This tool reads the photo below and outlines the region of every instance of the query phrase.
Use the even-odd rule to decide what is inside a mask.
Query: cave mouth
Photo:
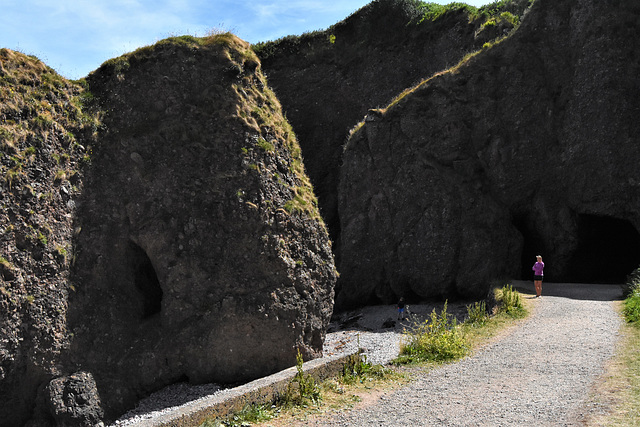
[[[160,312],[162,304],[163,292],[158,279],[157,274],[150,259],[144,250],[135,243],[130,241],[127,253],[134,284],[142,301],[142,311],[141,315],[142,319],[148,318]]]
[[[594,283],[624,283],[628,275],[640,265],[640,235],[636,229],[629,221],[610,217],[585,214],[580,214],[577,218],[578,229],[577,234],[578,243],[575,251],[569,261],[567,275],[572,282]]]

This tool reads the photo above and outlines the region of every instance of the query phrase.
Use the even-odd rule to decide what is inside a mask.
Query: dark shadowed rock
[[[77,290],[70,297],[69,326],[74,335],[67,362],[94,374],[108,419],[133,406],[139,397],[175,381],[235,383],[250,380],[294,365],[298,349],[306,359],[321,356],[324,334],[333,308],[333,287],[336,277],[328,236],[315,204],[315,199],[303,169],[297,142],[261,72],[259,62],[246,43],[229,34],[202,39],[187,37],[170,39],[107,63],[89,77],[90,87],[106,116],[104,122],[107,128],[93,152],[77,221],[77,256],[73,279]]]
[[[256,47],[270,82],[278,96],[302,146],[306,166],[318,197],[322,214],[336,243],[334,249],[339,260],[340,224],[338,213],[338,183],[342,151],[350,130],[371,109],[386,105],[400,92],[425,78],[456,64],[467,54],[481,47],[486,42],[505,35],[513,28],[513,24],[529,5],[530,0],[515,0],[487,6],[478,12],[475,8],[459,3],[446,7],[414,0],[375,0],[342,21],[325,30],[306,34],[299,37],[291,36]]]
[[[463,64],[426,81],[398,97],[388,108],[371,113],[347,143],[342,167],[339,196],[342,229],[340,273],[343,286],[337,303],[348,305],[376,299],[391,303],[398,295],[425,297],[447,295],[479,296],[486,293],[491,278],[529,273],[536,254],[541,252],[548,264],[544,273],[554,280],[591,280],[609,276],[609,280],[621,280],[638,264],[640,249],[638,205],[640,174],[637,168],[640,100],[638,42],[632,35],[639,31],[640,5],[631,1],[559,1],[537,0],[514,35],[466,60]]]
[[[53,418],[56,426],[63,427],[83,426],[92,427],[100,423],[104,414],[102,408],[95,381],[90,373],[83,372],[79,372],[69,376],[57,378],[51,381],[46,388],[46,397],[49,411]]]

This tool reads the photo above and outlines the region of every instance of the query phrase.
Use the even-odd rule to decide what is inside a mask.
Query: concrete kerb
[[[199,426],[208,419],[221,418],[240,411],[246,406],[252,404],[267,404],[273,402],[276,396],[284,392],[287,386],[297,373],[297,369],[295,366],[269,376],[258,379],[238,387],[225,391],[225,393],[213,395],[208,398],[199,400],[192,405],[176,408],[176,410],[159,416],[149,420],[143,420],[135,424],[136,427],[188,427]],[[303,363],[303,372],[320,382],[341,374],[347,359],[356,352],[350,354],[316,359]]]

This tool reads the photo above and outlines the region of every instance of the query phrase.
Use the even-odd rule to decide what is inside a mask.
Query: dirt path
[[[534,309],[531,317],[477,353],[458,362],[432,370],[403,388],[371,399],[349,411],[301,423],[298,425],[375,426],[417,425],[422,426],[567,426],[580,425],[586,417],[606,410],[588,401],[589,392],[595,381],[602,373],[606,362],[613,354],[621,321],[612,304],[623,296],[620,286],[544,283],[542,299],[531,299]],[[533,293],[533,283],[515,281],[514,286],[524,292]]]

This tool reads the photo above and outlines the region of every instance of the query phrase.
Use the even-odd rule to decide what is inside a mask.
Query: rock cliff
[[[96,146],[87,178],[78,217],[77,259],[74,279],[77,288],[70,298],[69,326],[74,335],[69,360],[93,373],[109,416],[124,411],[142,394],[179,380],[231,383],[253,379],[294,365],[297,349],[307,359],[321,355],[325,329],[332,312],[336,274],[328,237],[302,164],[298,144],[260,70],[260,63],[247,44],[230,33],[203,39],[187,37],[170,39],[109,62],[88,77],[89,85],[101,108],[109,112],[103,120],[107,129]]]
[[[492,278],[528,276],[536,254],[541,253],[547,261],[546,276],[555,281],[622,281],[640,260],[639,216],[637,211],[640,175],[637,169],[640,97],[637,31],[640,23],[640,4],[632,1],[561,1],[537,0],[511,37],[488,45],[446,72],[440,73],[401,94],[386,109],[372,110],[350,138],[345,150],[338,194],[342,233],[340,270],[342,287],[337,304],[360,304],[363,300],[393,302],[400,294],[417,297],[478,296],[486,292]]]
[[[83,88],[58,76],[56,72],[35,58],[6,49],[0,49],[0,400],[0,426],[23,425],[32,413],[37,392],[53,377],[64,374],[59,364],[60,356],[70,345],[66,318],[68,313],[68,296],[71,287],[70,268],[73,258],[73,230],[77,206],[75,201],[83,189],[82,171],[87,159],[87,143],[92,143],[99,122],[97,116],[83,113]]]
[[[44,90],[42,105],[3,110],[3,128],[9,139],[3,140],[3,258],[2,262],[3,348],[0,418],[4,425],[21,425],[32,416],[33,423],[87,424],[115,418],[147,394],[175,381],[234,383],[249,380],[294,365],[298,349],[306,359],[321,355],[324,333],[332,312],[336,274],[329,239],[303,166],[299,145],[260,69],[260,63],[248,44],[227,33],[201,39],[186,37],[168,39],[106,63],[87,78],[89,92],[61,78],[34,59],[34,68],[20,75],[54,81],[51,95]],[[3,50],[3,69],[20,67],[25,57]],[[96,113],[89,125],[71,95],[80,96]],[[31,139],[19,136],[25,122],[36,127],[47,118],[46,127]],[[27,92],[34,83],[17,81],[17,86],[2,86],[3,95]],[[58,103],[69,106],[58,113],[69,120],[57,126]],[[80,144],[78,134],[91,144]],[[16,96],[16,105],[27,97]]]
[[[338,214],[338,185],[343,147],[351,130],[370,109],[385,106],[400,92],[437,72],[443,71],[459,62],[466,54],[482,47],[484,43],[506,35],[519,21],[520,17],[529,6],[531,0],[511,0],[498,2],[479,9],[459,3],[445,6],[414,0],[375,0],[327,30],[289,37],[255,46],[271,85],[279,98],[301,144],[308,172],[317,194],[322,215],[328,225],[338,260],[340,256],[340,222]]]

